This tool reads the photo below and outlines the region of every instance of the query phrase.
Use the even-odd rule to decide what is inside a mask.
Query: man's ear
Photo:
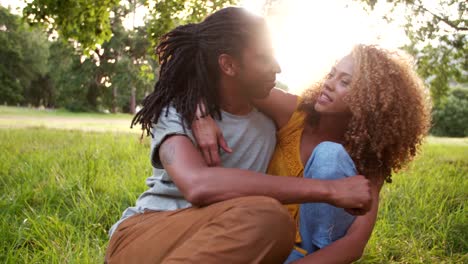
[[[221,54],[218,58],[218,62],[220,70],[226,75],[232,77],[236,76],[238,67],[237,62],[233,57],[227,54]]]

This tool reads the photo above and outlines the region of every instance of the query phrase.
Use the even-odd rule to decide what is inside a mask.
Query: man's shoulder
[[[190,125],[186,124],[182,119],[182,117],[176,110],[173,106],[168,106],[163,109],[157,122],[153,124],[152,131],[153,135],[151,145],[151,158],[153,167],[158,168],[163,168],[160,162],[158,150],[162,143],[171,136],[178,135],[187,136],[195,145],[195,141],[196,142],[190,129]]]
[[[252,116],[252,120],[257,123],[258,122],[260,126],[262,126],[268,128],[268,129],[271,128],[275,130],[276,130],[275,124],[273,120],[262,112],[261,111],[255,110],[254,114]]]
[[[155,125],[169,121],[177,121],[181,123],[182,125],[182,121],[181,117],[182,117],[177,111],[174,106],[167,106],[162,109],[162,110],[159,117],[158,116],[158,121],[153,125]]]
[[[177,132],[184,134],[190,134],[189,129],[190,131],[190,124],[185,123],[182,117],[173,106],[167,106],[163,108],[163,109],[156,123],[153,123],[152,129],[153,135],[162,135],[166,133]]]
[[[276,132],[276,128],[273,120],[258,110],[254,109],[248,115],[238,116],[223,112],[222,119],[221,121],[217,121],[220,128],[226,135],[235,134],[239,132],[253,134],[260,134],[265,133],[265,137],[272,132],[273,137]]]

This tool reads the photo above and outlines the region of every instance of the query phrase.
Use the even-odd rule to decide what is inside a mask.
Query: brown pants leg
[[[293,247],[295,235],[295,225],[287,211],[279,202],[272,198],[257,196],[255,197],[243,197],[229,200],[198,208],[194,207],[180,210],[165,212],[149,212],[133,216],[121,223],[111,238],[106,254],[106,260],[108,264],[117,263],[281,263],[287,258]]]

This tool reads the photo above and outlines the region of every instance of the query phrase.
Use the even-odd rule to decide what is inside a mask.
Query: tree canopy
[[[1,103],[16,104],[22,104],[28,102],[27,97],[30,93],[29,89],[33,81],[46,73],[47,65],[47,59],[49,55],[49,43],[46,35],[44,35],[40,29],[32,28],[22,22],[21,17],[11,14],[9,10],[0,5],[0,48],[0,62],[0,93]]]
[[[62,0],[32,0],[27,2],[21,17],[0,6],[0,84],[0,103],[57,107],[64,107],[77,111],[121,111],[134,113],[137,102],[150,92],[157,78],[158,63],[153,52],[161,35],[180,24],[200,21],[207,15],[225,6],[235,4],[238,0],[213,0],[209,1],[195,0]],[[403,48],[416,58],[417,71],[429,86],[438,120],[446,120],[442,116],[455,110],[447,108],[450,103],[468,100],[464,97],[456,97],[450,89],[455,86],[462,90],[468,88],[468,18],[466,1],[446,0],[429,1],[415,0],[386,0],[393,7],[384,15],[387,20],[394,20],[402,6],[406,14],[405,32],[411,42]],[[124,20],[135,16],[139,7],[147,10],[143,25],[130,27],[124,25]],[[355,0],[371,13],[378,0]],[[265,1],[265,11],[272,3],[286,0]]]
[[[44,24],[48,26],[50,30],[55,30],[66,40],[73,39],[80,43],[84,50],[87,51],[94,48],[95,44],[101,44],[111,38],[112,33],[110,25],[110,12],[115,6],[119,5],[120,0],[59,0],[33,0],[27,4],[23,11],[24,16],[30,24]]]
[[[202,1],[198,0],[183,1],[115,0],[92,1],[85,0],[34,0],[28,2],[23,11],[23,18],[13,14],[6,8],[0,6],[0,43],[2,47],[0,54],[2,62],[0,66],[0,97],[5,104],[21,104],[44,105],[48,107],[65,107],[74,111],[101,111],[105,110],[131,112],[135,111],[136,103],[149,93],[154,84],[158,65],[153,51],[161,35],[179,24],[200,21],[208,14],[236,1],[226,0]],[[135,16],[136,8],[144,7],[149,10],[143,26],[126,28],[123,23],[125,19]]]
[[[414,55],[417,60],[417,68],[418,72],[429,84],[433,100],[436,106],[442,103],[447,97],[449,92],[450,83],[468,84],[468,13],[467,8],[468,2],[464,1],[446,0],[429,1],[415,0],[386,0],[394,7],[384,16],[388,20],[393,20],[395,15],[395,8],[399,6],[404,6],[406,10],[406,16],[405,31],[411,43],[404,47],[410,54]],[[378,0],[360,0],[372,9],[376,4]]]
[[[124,17],[139,6],[145,6],[149,11],[147,22],[147,27],[153,48],[157,45],[158,38],[164,33],[181,23],[195,22],[200,21],[208,14],[228,5],[236,3],[236,0],[214,0],[210,1],[198,0],[159,0],[155,1],[143,0],[129,0],[125,1],[115,0],[33,0],[27,4],[23,11],[24,16],[30,24],[44,24],[48,26],[50,30],[56,30],[64,40],[72,39],[78,42],[85,53],[95,49],[96,44],[100,45],[109,40],[112,36],[111,18],[117,16]],[[126,11],[119,8],[122,6],[128,7]],[[121,12],[116,11],[116,9],[120,9]]]

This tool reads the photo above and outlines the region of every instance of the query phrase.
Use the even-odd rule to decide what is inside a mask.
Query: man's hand
[[[331,199],[330,203],[335,206],[343,208],[349,213],[355,215],[363,215],[368,212],[371,208],[372,204],[371,187],[371,182],[361,175],[356,175],[358,176],[349,177],[339,180],[335,180],[331,186]]]

